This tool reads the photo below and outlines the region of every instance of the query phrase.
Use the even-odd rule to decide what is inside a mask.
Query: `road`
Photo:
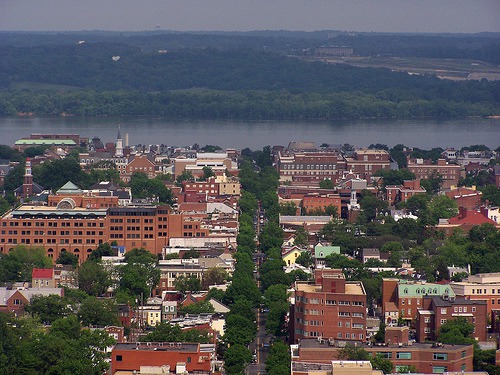
[[[267,313],[262,313],[259,309],[257,313],[257,317],[258,331],[255,339],[250,345],[250,349],[252,353],[256,353],[256,363],[253,363],[247,366],[245,373],[249,375],[259,375],[265,374],[265,363],[269,349],[271,335],[266,335],[265,325]]]

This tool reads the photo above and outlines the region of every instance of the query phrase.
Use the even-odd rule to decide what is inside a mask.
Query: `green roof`
[[[325,246],[317,245],[316,244],[314,253],[315,257],[320,259],[325,258],[325,257],[334,253],[336,254],[340,254],[340,246]]]
[[[84,192],[78,187],[70,181],[69,181],[64,185],[58,190],[57,189],[57,194],[80,194]]]
[[[447,295],[452,297],[456,295],[455,294],[450,286],[446,284],[424,283],[421,282],[409,283],[401,281],[398,285],[398,295],[400,298],[407,297],[430,296],[438,296]]]
[[[70,139],[60,139],[56,140],[50,139],[20,139],[15,142],[15,145],[32,145],[36,146],[41,145],[49,145],[47,146],[56,145],[76,145],[75,141]]]

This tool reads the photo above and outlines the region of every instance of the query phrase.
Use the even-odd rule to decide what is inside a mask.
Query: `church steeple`
[[[25,172],[24,176],[22,192],[22,198],[25,199],[29,198],[33,193],[33,180],[30,157],[29,159],[29,156],[26,160]]]
[[[116,143],[115,152],[115,157],[123,157],[123,142],[121,136],[120,130],[120,126],[119,125],[118,131]]]

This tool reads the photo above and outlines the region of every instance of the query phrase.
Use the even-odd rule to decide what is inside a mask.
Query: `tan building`
[[[496,309],[496,310],[500,309],[500,273],[482,273],[484,274],[469,275],[467,279],[461,282],[452,282],[450,285],[456,295],[464,297],[470,300],[482,300],[487,302],[487,313],[490,314],[492,310]]]

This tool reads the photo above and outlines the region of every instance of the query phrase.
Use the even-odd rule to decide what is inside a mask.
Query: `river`
[[[130,145],[143,144],[162,144],[180,146],[192,145],[197,142],[201,147],[208,144],[224,147],[260,149],[267,145],[286,145],[291,141],[314,141],[319,145],[323,143],[338,144],[348,143],[358,147],[365,147],[371,144],[381,143],[391,147],[398,144],[425,149],[436,147],[458,147],[482,144],[494,149],[500,146],[500,119],[490,119],[472,118],[441,121],[431,120],[368,120],[325,122],[303,121],[276,121],[192,120],[173,120],[154,117],[124,117],[80,118],[70,117],[38,118],[0,118],[0,144],[13,145],[15,141],[34,133],[46,133],[79,134],[84,137],[98,137],[104,142],[114,142],[120,124],[123,139],[128,132]]]

